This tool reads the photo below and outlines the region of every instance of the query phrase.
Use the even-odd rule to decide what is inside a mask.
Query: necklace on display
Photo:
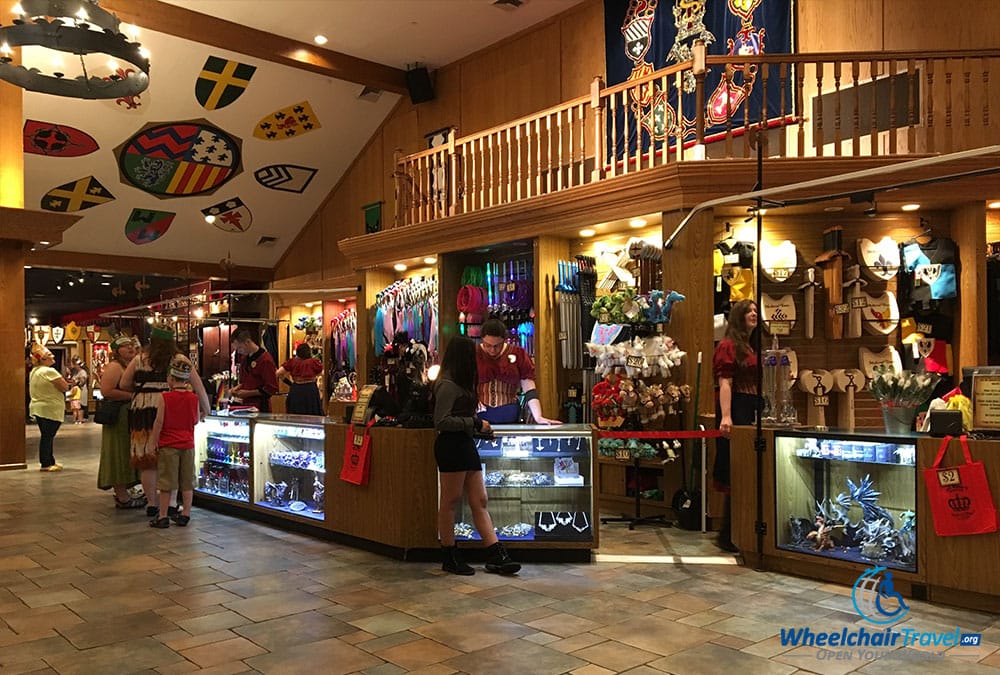
[[[539,515],[538,527],[545,532],[550,532],[555,529],[556,525],[555,518],[555,514],[552,512],[541,512]],[[546,515],[550,518],[550,522],[545,522]]]
[[[573,518],[572,525],[574,529],[581,533],[588,529],[590,525],[586,512],[580,512],[576,514],[575,513]],[[578,517],[582,516],[582,526],[577,524]]]
[[[567,514],[564,516],[562,515],[563,511],[555,515],[555,519],[558,524],[564,526],[569,525],[573,520],[572,514],[565,512]]]

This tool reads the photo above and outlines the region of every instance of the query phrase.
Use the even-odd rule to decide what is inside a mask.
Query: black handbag
[[[129,401],[121,400],[115,400],[103,399],[98,401],[94,416],[94,421],[99,424],[104,425],[113,425],[117,423],[121,408]]]

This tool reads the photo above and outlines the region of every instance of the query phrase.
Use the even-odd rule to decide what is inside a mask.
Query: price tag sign
[[[506,287],[507,292],[515,292],[516,290],[516,284],[513,282],[509,282]]]
[[[786,336],[791,335],[791,325],[789,321],[777,321],[773,320],[768,323],[769,332],[773,335]]]
[[[772,277],[776,280],[787,280],[791,275],[794,271],[794,269],[788,268],[773,268],[769,270]]]
[[[599,323],[605,324],[609,324],[611,323],[610,319],[610,315],[605,310],[599,313],[598,319]]]
[[[633,368],[639,368],[643,367],[645,361],[645,357],[641,356],[630,355],[626,357],[626,366]]]
[[[945,487],[961,484],[960,472],[956,469],[950,468],[948,469],[940,470],[937,472],[937,476],[940,486]]]
[[[813,405],[816,407],[825,407],[829,405],[830,401],[830,396],[826,395],[813,396]]]
[[[568,335],[566,331],[562,331],[557,334],[557,339],[561,341],[564,341],[568,339]]]
[[[850,309],[850,305],[846,303],[842,303],[833,306],[832,308],[835,315],[845,315],[849,313]]]
[[[865,296],[859,296],[861,297],[850,298],[850,307],[853,309],[860,309],[864,308],[868,306],[868,298]]]
[[[740,262],[740,258],[738,253],[731,253],[723,256],[723,263],[726,265],[738,265]]]
[[[364,425],[367,421],[367,411],[371,398],[378,386],[370,384],[364,386],[359,390],[357,400],[352,415],[351,420],[352,424],[359,425]]]

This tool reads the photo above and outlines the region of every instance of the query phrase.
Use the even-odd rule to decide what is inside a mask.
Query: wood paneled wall
[[[361,206],[383,200],[383,224],[391,224],[394,210],[394,152],[414,153],[426,147],[425,134],[447,127],[457,127],[459,135],[470,134],[588,93],[592,79],[605,73],[603,42],[603,0],[588,0],[556,18],[434,72],[435,100],[414,106],[404,97],[360,154],[276,267],[275,279],[320,272],[321,279],[350,273],[349,262],[339,253],[338,240],[363,233],[364,222]]]
[[[836,2],[821,0],[800,0],[797,4],[798,52],[878,51],[968,49],[983,49],[996,47],[1000,19],[995,0],[966,0],[960,3],[948,3],[935,0],[843,0]]]

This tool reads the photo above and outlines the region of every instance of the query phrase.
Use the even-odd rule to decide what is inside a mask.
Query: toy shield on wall
[[[797,267],[797,254],[795,245],[787,239],[776,246],[765,240],[761,242],[760,258],[761,270],[764,276],[773,282],[783,282],[793,275]]]
[[[822,369],[802,369],[798,375],[798,386],[801,391],[809,393],[818,396],[826,395],[833,390],[834,382],[834,376],[830,371]]]
[[[57,344],[61,344],[65,335],[65,329],[61,326],[52,326],[52,341]]]
[[[845,392],[852,387],[857,391],[862,391],[865,387],[867,379],[864,373],[859,369],[836,369],[831,372],[834,379],[834,390],[841,392]]]
[[[888,290],[879,295],[865,294],[867,298],[867,306],[862,308],[863,327],[868,332],[875,335],[887,335],[897,328],[899,320],[899,311],[895,295]]]
[[[902,363],[901,358],[898,352],[893,346],[889,345],[877,353],[864,347],[859,347],[859,362],[861,369],[867,378],[871,379],[874,376],[875,368],[882,366],[897,372],[902,372]]]
[[[877,243],[865,238],[858,239],[858,257],[864,274],[874,280],[888,280],[895,276],[900,265],[900,257],[898,244],[886,235]]]
[[[788,294],[776,298],[762,293],[761,300],[761,319],[769,333],[775,335],[788,335],[794,326],[796,319],[796,309],[793,296]]]
[[[65,330],[65,339],[69,341],[75,341],[79,339],[81,334],[81,328],[74,322],[76,321],[71,321],[66,325]]]

